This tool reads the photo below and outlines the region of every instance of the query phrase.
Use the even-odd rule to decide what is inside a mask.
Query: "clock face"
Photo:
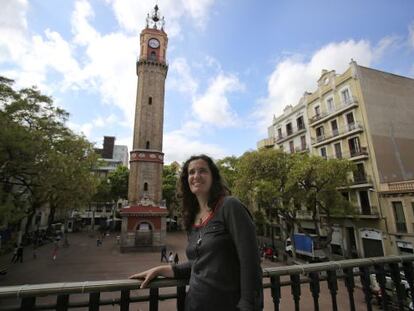
[[[154,38],[150,39],[148,43],[151,48],[158,48],[160,44],[158,40]]]

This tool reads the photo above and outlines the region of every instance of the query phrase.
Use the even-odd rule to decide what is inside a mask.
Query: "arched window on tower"
[[[149,105],[152,105],[152,97],[149,97],[148,102]]]
[[[156,53],[155,51],[151,51],[150,56],[150,60],[152,61],[156,61],[157,60]]]
[[[146,143],[146,149],[150,149],[150,143],[148,140]]]
[[[144,191],[148,191],[148,183],[145,182],[144,185]]]

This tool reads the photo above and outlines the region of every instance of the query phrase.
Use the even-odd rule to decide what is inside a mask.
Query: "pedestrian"
[[[120,243],[120,237],[118,234],[116,237],[117,244],[119,245]]]
[[[18,247],[17,243],[14,243],[13,258],[12,256],[11,263],[15,263],[16,262],[17,254]]]
[[[165,244],[163,247],[162,245],[161,252],[161,261],[162,263],[165,258],[165,262],[168,262],[168,259],[166,255],[167,252]]]
[[[101,241],[99,236],[96,241],[96,245],[98,248],[101,244]]]
[[[23,247],[20,243],[17,249],[17,255],[15,261],[16,262],[20,261],[21,264],[23,261]]]
[[[174,257],[173,252],[170,252],[168,258],[168,263],[170,263],[170,264],[174,262]]]
[[[186,251],[188,261],[178,264],[158,266],[129,277],[135,279],[142,279],[141,288],[145,288],[152,279],[159,276],[182,279],[189,279],[189,290],[186,295],[185,306],[185,311],[202,310],[211,310],[220,311],[229,310],[258,311],[263,309],[263,296],[262,273],[254,225],[251,215],[245,206],[237,199],[231,196],[221,177],[218,169],[210,157],[203,155],[193,156],[184,163],[180,178],[184,223],[188,235],[188,245]]]
[[[177,264],[179,263],[179,257],[177,252],[174,257],[174,263]]]

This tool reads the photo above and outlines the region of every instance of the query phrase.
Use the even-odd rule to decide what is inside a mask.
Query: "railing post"
[[[300,283],[300,275],[298,274],[291,274],[290,277],[292,283],[291,286],[291,292],[294,299],[295,306],[295,310],[298,311],[300,310],[300,304],[299,304],[301,292]]]
[[[353,270],[352,268],[344,268],[343,270],[345,274],[345,285],[347,288],[349,299],[350,305],[350,309],[351,311],[355,311],[355,303],[353,294],[355,286]]]
[[[387,311],[388,309],[388,300],[389,302],[388,296],[386,292],[386,283],[385,270],[383,265],[379,264],[378,264],[374,266],[375,268],[377,282],[379,283],[380,287],[381,296],[381,300],[380,302],[383,309],[383,310]]]
[[[150,296],[149,307],[149,311],[158,311],[158,307],[159,293],[159,289],[157,288],[150,288]]]
[[[25,297],[27,298],[22,298],[20,310],[23,311],[29,311],[34,310],[36,299],[36,297]]]
[[[319,300],[318,302],[320,292],[319,273],[320,272],[311,272],[309,273],[310,283],[310,290],[311,290],[314,303],[314,309],[315,311],[319,311]]]
[[[398,301],[399,309],[400,311],[404,311],[404,307],[405,289],[403,285],[401,283],[400,271],[398,263],[389,263],[391,275],[396,290]]]
[[[120,307],[120,311],[127,311],[129,310],[130,296],[130,290],[121,290],[121,296]]]
[[[184,311],[185,309],[186,288],[186,286],[177,286],[177,311]]]
[[[274,305],[274,309],[275,311],[279,311],[279,307],[281,295],[281,293],[280,286],[281,288],[280,281],[280,276],[272,276],[270,277],[271,285],[271,293]]]
[[[89,311],[97,311],[99,310],[100,296],[100,292],[94,292],[89,294]]]
[[[328,287],[330,291],[331,295],[332,303],[332,309],[335,311],[337,311],[338,310],[336,296],[338,288],[336,272],[335,270],[328,270],[327,272],[328,280],[327,278],[328,283]]]
[[[360,278],[365,296],[365,300],[367,305],[367,309],[368,311],[372,311],[372,305],[371,300],[372,296],[371,292],[370,283],[369,269],[366,267],[359,267],[360,274]]]
[[[68,310],[69,295],[67,294],[63,294],[65,295],[58,295],[57,299],[57,303],[56,310],[59,311],[64,311]]]

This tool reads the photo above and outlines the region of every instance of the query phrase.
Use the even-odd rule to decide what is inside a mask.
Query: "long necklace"
[[[200,246],[202,242],[202,239],[204,235],[205,226],[201,227],[200,228],[198,238],[196,243],[198,247],[199,246]],[[199,222],[200,226],[211,214],[211,210],[208,214],[203,217],[200,217]]]

